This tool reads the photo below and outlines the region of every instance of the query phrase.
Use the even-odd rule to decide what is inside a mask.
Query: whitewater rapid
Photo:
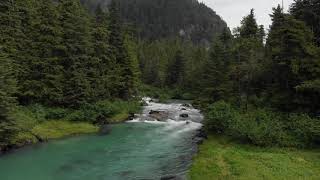
[[[127,123],[142,123],[159,124],[163,125],[161,130],[171,133],[170,137],[174,137],[181,133],[198,130],[202,128],[203,125],[201,123],[203,119],[203,115],[201,114],[200,110],[193,108],[192,105],[186,102],[172,100],[168,103],[160,103],[153,99],[145,96],[142,100],[146,105],[145,105],[141,114],[137,114],[133,120],[127,121]],[[150,111],[162,111],[168,113],[168,118],[163,121],[159,121],[149,116]],[[188,117],[184,118],[179,115],[187,113]]]

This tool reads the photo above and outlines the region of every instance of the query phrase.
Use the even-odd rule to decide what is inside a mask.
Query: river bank
[[[82,134],[98,134],[100,130],[107,124],[111,124],[122,123],[129,119],[132,114],[141,112],[141,104],[138,100],[126,101],[117,100],[115,101],[103,101],[93,104],[88,104],[76,109],[53,107],[48,107],[37,104],[29,106],[20,106],[14,111],[12,116],[15,120],[16,133],[13,134],[8,141],[8,144],[0,144],[0,153],[3,154],[22,147],[44,142],[55,139],[59,139]]]
[[[320,152],[318,149],[310,150],[306,150],[291,148],[263,148],[255,146],[238,143],[228,137],[216,135],[212,135],[199,147],[199,153],[194,158],[192,167],[189,174],[189,179],[194,180],[230,179],[306,179],[315,180],[320,178]]]

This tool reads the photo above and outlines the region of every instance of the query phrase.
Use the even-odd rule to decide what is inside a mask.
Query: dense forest
[[[26,113],[21,116],[21,106],[29,106],[37,104],[48,107],[56,108],[54,111],[62,113],[63,108],[78,109],[86,105],[109,99],[117,99],[128,100],[136,93],[139,80],[138,64],[135,40],[121,23],[119,10],[117,3],[110,3],[109,14],[97,7],[95,16],[91,16],[78,0],[57,1],[37,0],[14,1],[6,0],[0,2],[0,27],[1,75],[1,95],[0,107],[1,115],[0,128],[1,146],[10,145],[13,136],[24,130],[29,122],[18,123],[18,119],[28,121]],[[31,131],[32,127],[28,126],[27,131]],[[100,122],[104,119],[100,117]]]
[[[224,21],[205,5],[194,0],[162,1],[113,1],[109,4],[102,0],[100,5],[89,1],[71,0],[57,1],[35,0],[23,0],[19,1],[3,0],[0,4],[0,100],[0,146],[5,147],[25,139],[17,139],[17,134],[24,131],[39,138],[32,129],[38,122],[31,126],[28,120],[41,117],[40,123],[50,119],[60,119],[77,122],[86,121],[93,123],[107,123],[110,117],[116,115],[114,105],[116,101],[127,109],[127,115],[137,109],[136,103],[128,105],[138,95],[145,94],[164,99],[169,98],[192,99],[206,114],[206,127],[208,131],[223,133],[262,146],[270,146],[274,145],[306,147],[318,144],[320,137],[320,124],[319,120],[320,106],[320,54],[319,45],[320,3],[316,0],[297,0],[291,7],[289,13],[285,13],[280,5],[274,9],[271,15],[272,23],[267,34],[263,25],[258,25],[253,10],[242,20],[241,25],[231,33]],[[129,117],[125,115],[119,119]]]

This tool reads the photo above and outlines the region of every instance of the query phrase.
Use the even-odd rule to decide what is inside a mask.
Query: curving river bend
[[[199,111],[191,107],[183,107],[181,101],[173,101],[167,104],[156,103],[152,102],[150,98],[144,98],[148,105],[144,107],[143,113],[133,120],[122,124],[112,125],[112,130],[110,134],[105,136],[91,135],[70,138],[32,146],[21,149],[13,153],[0,157],[0,179],[3,180],[158,180],[173,177],[173,179],[185,179],[189,167],[191,163],[192,157],[197,147],[194,138],[197,132],[202,126],[200,122],[203,118]],[[163,122],[156,121],[148,116],[151,110],[158,110],[168,112],[168,118]],[[181,118],[180,114],[189,114],[189,118]]]

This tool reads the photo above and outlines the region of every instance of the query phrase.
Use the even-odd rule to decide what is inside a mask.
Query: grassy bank
[[[9,144],[3,145],[0,149],[5,150],[9,147],[20,147],[27,144],[31,144],[52,139],[56,139],[79,134],[97,133],[99,130],[99,125],[103,124],[118,123],[122,122],[128,119],[131,114],[139,112],[141,109],[141,104],[137,101],[126,101],[116,100],[114,101],[101,101],[94,104],[86,104],[80,107],[76,108],[47,107],[42,105],[36,104],[28,106],[20,106],[14,111],[12,116],[15,120],[16,133],[11,136],[9,140]]]
[[[320,179],[320,150],[304,150],[280,148],[262,148],[254,146],[238,144],[225,137],[217,136],[210,136],[208,140],[204,142],[204,144],[200,146],[199,154],[195,158],[189,175],[191,180],[204,180],[227,179],[241,179],[245,180],[256,179],[268,179],[272,180],[279,179]]]
[[[26,144],[32,144],[36,143],[40,140],[44,140],[46,141],[52,139],[56,139],[71,136],[80,134],[84,134],[97,133],[99,129],[99,127],[89,123],[83,122],[73,122],[58,120],[52,120],[35,125],[30,131],[23,131],[19,132],[12,138],[11,143],[12,144],[18,147],[22,146]]]

